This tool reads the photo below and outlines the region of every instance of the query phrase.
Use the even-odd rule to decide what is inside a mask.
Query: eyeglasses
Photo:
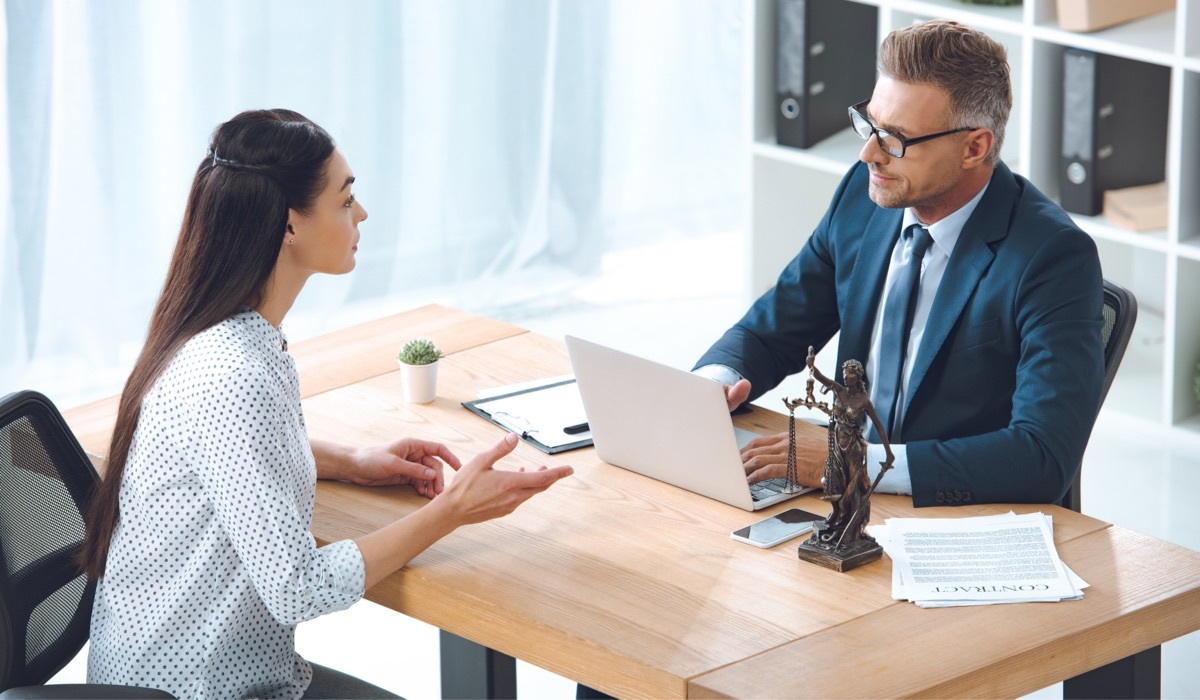
[[[965,127],[909,139],[877,127],[871,122],[865,111],[870,99],[867,99],[848,108],[852,125],[855,131],[865,142],[873,133],[880,148],[889,155],[896,158],[903,158],[908,147],[917,144],[960,132],[975,130],[978,127]]]

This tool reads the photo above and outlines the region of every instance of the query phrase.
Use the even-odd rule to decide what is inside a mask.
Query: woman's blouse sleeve
[[[235,369],[215,378],[193,405],[194,442],[199,450],[200,477],[219,522],[270,614],[282,624],[291,625],[351,606],[363,595],[365,572],[362,556],[353,540],[343,540],[318,549],[311,532],[316,472],[298,401],[289,399],[277,378],[265,369],[252,366]]]

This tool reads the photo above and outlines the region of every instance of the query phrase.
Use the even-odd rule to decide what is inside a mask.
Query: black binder
[[[1063,82],[1064,98],[1060,176],[1061,205],[1066,211],[1086,215],[1101,214],[1104,191],[1160,182],[1165,176],[1170,77],[1170,67],[1074,48],[1064,50]]]
[[[848,0],[777,0],[777,24],[778,32],[776,86],[777,97],[776,124],[777,144],[805,149],[851,125],[846,108],[871,96],[876,80],[876,55],[878,28],[878,11],[876,7]]]

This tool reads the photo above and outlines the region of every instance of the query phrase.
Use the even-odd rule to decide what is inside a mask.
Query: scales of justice
[[[839,572],[845,572],[881,558],[883,549],[876,540],[864,531],[870,517],[870,499],[884,473],[893,466],[894,458],[886,432],[869,398],[862,364],[857,360],[848,360],[842,364],[843,385],[831,380],[815,367],[815,351],[810,345],[807,357],[808,375],[805,399],[782,399],[789,410],[789,438],[785,490],[791,493],[803,487],[798,482],[796,465],[795,410],[798,406],[819,410],[828,415],[828,453],[822,485],[824,490],[823,500],[832,501],[832,513],[824,520],[816,521],[811,536],[798,547],[799,558]],[[867,418],[871,419],[882,441],[887,457],[877,478],[871,483],[866,466],[867,443],[863,436],[863,426]],[[831,402],[818,402],[813,394],[816,380],[822,383],[821,394],[834,393]]]

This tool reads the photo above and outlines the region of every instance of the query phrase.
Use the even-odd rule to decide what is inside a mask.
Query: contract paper
[[[1087,584],[1072,572],[1059,558],[1054,544],[1050,517],[1042,513],[1020,515],[1010,514],[954,519],[887,519],[885,526],[868,527],[893,561],[893,598],[900,600],[909,600],[923,607],[938,607],[1023,602],[1053,602],[1080,598]]]

